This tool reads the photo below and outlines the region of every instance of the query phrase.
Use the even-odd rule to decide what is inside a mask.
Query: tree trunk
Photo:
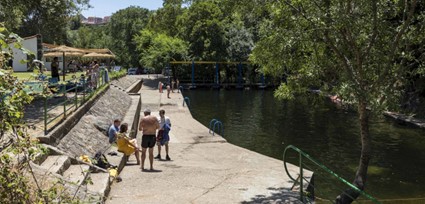
[[[367,105],[365,101],[360,101],[358,108],[359,118],[361,126],[361,138],[362,148],[360,160],[359,165],[353,184],[361,190],[364,190],[367,178],[367,172],[369,163],[371,156],[371,148],[369,132],[369,113],[367,109],[366,110]],[[340,195],[336,199],[336,203],[341,204],[352,203],[361,194],[350,188],[346,190]]]

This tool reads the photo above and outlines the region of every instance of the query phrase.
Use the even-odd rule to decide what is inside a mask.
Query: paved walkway
[[[182,106],[183,96],[177,93],[171,93],[171,100],[166,97],[166,90],[163,94],[157,93],[158,80],[150,80],[146,79],[141,91],[142,97],[142,110],[147,107],[151,109],[154,115],[158,115],[158,110],[160,106],[165,110],[166,116],[170,117],[172,124],[170,147],[170,153],[171,161],[154,161],[154,167],[159,172],[142,172],[135,163],[134,155],[130,157],[130,161],[121,173],[122,182],[114,183],[108,198],[106,202],[111,204],[138,203],[279,203],[292,202],[297,203],[296,199],[298,194],[289,190],[293,184],[284,172],[282,161],[268,157],[228,143],[219,136],[213,136],[208,133],[208,128],[204,126],[193,118],[187,108]],[[290,166],[293,176],[298,171],[298,167]],[[149,167],[148,158],[145,167]],[[139,143],[141,135],[137,135]],[[153,155],[157,154],[156,147]],[[165,153],[163,148],[163,158]]]

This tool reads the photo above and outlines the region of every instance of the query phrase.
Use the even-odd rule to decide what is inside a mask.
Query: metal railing
[[[217,133],[220,133],[221,136],[224,136],[224,127],[222,122],[216,119],[212,119],[210,122],[209,127],[209,133],[214,135],[212,136],[214,136],[216,131],[216,126],[217,128]]]
[[[102,70],[97,78],[93,80],[87,77],[81,77],[78,81],[74,76],[74,79],[69,81],[64,84],[59,84],[53,85],[51,89],[59,88],[61,90],[52,96],[44,97],[44,134],[46,135],[53,128],[59,124],[66,119],[68,115],[74,112],[86,102],[103,89],[108,85],[105,81],[105,72]],[[53,105],[48,104],[49,100],[55,99],[53,98],[63,98],[63,101],[60,102]],[[54,116],[49,117],[49,113]],[[48,88],[48,85],[43,87]],[[64,108],[59,108],[62,106]]]
[[[294,183],[299,185],[300,196],[300,200],[304,203],[311,203],[315,199],[314,194],[319,193],[321,189],[318,188],[314,180],[320,179],[322,175],[319,175],[318,172],[315,172],[310,181],[305,177],[304,172],[305,169],[312,171],[315,169],[321,170],[325,175],[323,180],[326,184],[326,186],[331,186],[352,199],[356,202],[360,203],[365,200],[357,200],[348,195],[343,188],[347,188],[358,193],[370,203],[370,202],[378,204],[380,203],[377,199],[366,193],[355,186],[341,177],[337,174],[322,164],[317,161],[307,154],[298,148],[292,145],[290,145],[285,148],[283,155],[283,159],[285,171],[288,176]],[[297,178],[292,177],[288,170],[286,157],[289,150],[292,150],[298,153],[299,164],[299,174]],[[308,188],[313,188],[313,194],[304,192],[304,187],[306,183]],[[320,200],[328,201],[335,204],[335,199],[325,199],[321,198]],[[315,165],[316,168],[307,165],[305,159]],[[337,180],[340,185],[341,186],[337,186],[337,184],[331,181],[332,179]]]

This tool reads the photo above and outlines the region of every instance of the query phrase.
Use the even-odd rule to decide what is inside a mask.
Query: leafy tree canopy
[[[307,1],[286,0],[273,2],[268,5],[271,12],[271,22],[263,24],[262,39],[257,43],[251,59],[262,66],[265,73],[280,77],[285,73],[288,77],[286,83],[282,83],[275,95],[281,98],[292,98],[294,92],[305,92],[309,88],[318,88],[335,93],[346,102],[357,105],[361,127],[360,131],[362,146],[361,156],[358,169],[353,184],[363,190],[367,179],[367,172],[369,161],[371,157],[371,148],[369,132],[369,109],[378,112],[397,103],[401,96],[406,77],[404,63],[409,51],[406,45],[410,43],[406,34],[415,30],[411,22],[419,20],[415,14],[416,0],[394,1],[383,0],[339,1]],[[357,197],[359,193],[347,191],[351,198],[346,195],[338,196],[337,203],[351,203],[353,198]]]
[[[117,55],[117,59],[122,65],[132,67],[139,67],[139,55],[136,51],[136,45],[133,41],[133,37],[141,30],[145,28],[148,22],[149,17],[150,13],[148,9],[132,6],[125,9],[120,10],[111,16],[111,20],[109,24],[110,35],[113,40],[110,49]]]
[[[157,72],[168,66],[170,61],[176,61],[183,60],[187,58],[187,51],[188,47],[187,43],[180,39],[171,37],[164,34],[158,33],[153,32],[145,29],[140,32],[134,39],[137,46],[137,50],[140,56],[140,64],[146,67],[154,68]]]
[[[0,3],[0,22],[4,22],[6,27],[22,36],[29,36],[37,34],[42,34],[44,42],[55,43],[64,43],[66,38],[66,30],[69,17],[78,13],[83,7],[89,7],[88,0],[2,0]]]
[[[181,29],[178,36],[190,43],[189,48],[189,52],[195,60],[216,60],[218,61],[226,57],[226,48],[225,29],[223,23],[225,17],[224,13],[220,9],[218,1],[208,1],[197,1],[192,4],[188,10],[186,10],[184,14],[179,17],[178,24]]]

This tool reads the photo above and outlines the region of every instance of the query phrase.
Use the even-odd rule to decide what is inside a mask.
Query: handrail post
[[[47,96],[45,96],[44,99],[44,134],[47,135]]]
[[[217,120],[218,119],[213,119],[210,121],[209,128],[209,132],[211,135],[212,126],[213,128],[213,122],[214,124]]]
[[[77,110],[78,106],[78,90],[77,83],[75,83],[75,110]]]
[[[83,104],[85,102],[85,98],[86,86],[86,79],[87,78],[83,77],[83,99],[81,104]]]
[[[66,84],[64,84],[63,89],[64,104],[63,106],[64,110],[64,118],[66,119],[67,116],[66,111],[66,104],[67,100],[66,91]]]
[[[303,175],[302,160],[302,155],[300,151],[299,156],[299,162],[300,174],[299,178],[300,176],[300,196],[301,202],[305,203],[303,189]]]

